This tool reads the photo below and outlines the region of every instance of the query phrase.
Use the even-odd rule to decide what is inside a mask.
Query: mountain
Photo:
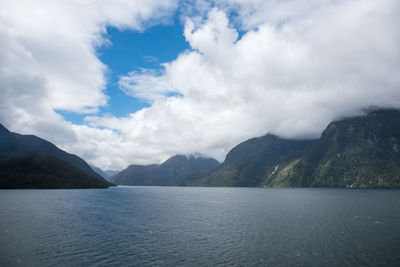
[[[400,110],[376,110],[370,112],[365,116],[349,118],[330,123],[321,136],[319,140],[306,149],[302,155],[285,161],[280,164],[273,175],[266,179],[265,184],[271,186],[336,187],[400,187]]]
[[[52,168],[51,163],[57,162],[57,166],[61,167],[60,171],[63,171],[67,174],[82,174],[94,180],[85,184],[78,183],[80,187],[98,187],[103,188],[114,184],[107,181],[102,177],[93,171],[85,161],[76,155],[70,154],[60,149],[53,144],[45,140],[32,135],[22,135],[8,131],[4,126],[0,124],[0,155],[4,161],[2,167],[6,170],[11,170],[5,165],[20,166],[20,171],[18,171],[19,175],[23,175],[23,170],[25,170],[28,177],[30,175],[29,168],[24,169],[22,165],[17,165],[23,162],[30,162],[30,166],[38,171],[43,169],[45,167],[49,168],[48,172],[55,175],[58,173],[51,170]],[[1,181],[9,181],[7,177],[3,177]],[[0,187],[7,188],[7,184],[4,184]],[[33,160],[36,156],[39,160]],[[49,163],[44,162],[48,159]],[[6,172],[2,172],[4,176]],[[41,173],[37,172],[37,176]],[[78,175],[79,177],[83,177],[82,175]],[[76,185],[70,185],[73,187]]]
[[[5,189],[32,189],[39,188],[43,189],[48,188],[56,189],[83,188],[107,188],[110,186],[102,180],[96,179],[77,168],[64,161],[48,155],[33,153],[14,153],[12,154],[0,155],[0,188]]]
[[[107,170],[103,171],[103,170],[95,166],[91,165],[90,166],[93,170],[94,171],[98,174],[104,178],[108,180],[110,178],[114,175],[118,173],[119,173],[119,171],[111,170]]]
[[[107,176],[103,170],[93,165],[89,165],[92,169],[92,170],[104,178],[107,179],[106,175]]]
[[[362,188],[369,187],[400,188],[400,111],[391,109],[370,111],[364,116],[348,118],[332,122],[323,132],[318,140],[312,141],[298,141],[282,139],[272,135],[268,135],[258,138],[254,138],[240,144],[231,150],[226,157],[225,161],[218,168],[187,177],[180,185],[199,186],[254,186],[277,187],[350,187]]]
[[[274,135],[268,134],[264,136],[250,139],[236,146],[228,153],[224,162],[217,168],[187,177],[181,184],[187,186],[260,186],[264,180],[266,173],[272,172],[282,157],[303,150],[313,142],[312,140],[298,140],[282,139]]]
[[[104,172],[106,176],[106,180],[107,178],[108,180],[113,176],[119,173],[121,171],[113,170],[105,170]]]
[[[178,185],[186,176],[218,166],[220,164],[215,159],[181,155],[177,155],[170,158],[159,166],[159,164],[147,165],[131,165],[127,168],[111,178],[112,182],[119,185],[148,185],[171,186]]]

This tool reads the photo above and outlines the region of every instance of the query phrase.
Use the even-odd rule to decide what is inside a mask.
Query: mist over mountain
[[[162,164],[142,165],[131,165],[127,168],[109,178],[111,182],[121,185],[196,186],[218,186],[317,187],[400,187],[400,111],[393,109],[370,110],[365,116],[347,118],[330,123],[318,140],[299,140],[283,139],[271,134],[256,138],[252,138],[236,146],[227,154],[224,162],[220,164],[215,159],[201,157],[178,155],[171,157]],[[99,173],[105,177],[110,177],[110,171],[107,173],[96,167],[91,167],[81,158],[61,150],[51,143],[35,136],[12,133],[0,124],[0,188],[70,188],[107,187],[112,184],[98,174]]]
[[[53,144],[41,138],[31,135],[22,135],[8,131],[5,127],[0,124],[0,141],[1,181],[1,188],[79,188],[98,187],[102,188],[110,186],[112,184],[93,171],[85,161],[76,155],[70,154],[60,149]],[[26,184],[23,183],[26,179]]]
[[[253,138],[238,145],[229,152],[223,164],[215,170],[201,173],[187,178],[180,184],[194,186],[256,186],[279,187],[284,186],[299,187],[400,187],[400,111],[392,109],[370,111],[366,116],[348,118],[330,123],[317,141],[298,141],[281,139],[275,136],[267,135],[260,138]]]
[[[265,185],[274,186],[333,187],[400,187],[400,110],[378,110],[370,112],[367,116],[355,117],[333,122],[329,125],[318,140],[297,157],[280,162],[275,172],[269,174],[264,183]]]
[[[94,171],[98,174],[104,178],[108,180],[110,178],[114,175],[118,173],[119,173],[119,171],[113,170],[104,170],[104,171],[101,169],[95,166],[91,165],[90,166],[93,170]]]
[[[191,156],[179,155],[175,155],[161,164],[143,165],[131,165],[127,168],[114,176],[109,180],[118,185],[149,185],[170,186],[179,185],[185,177],[191,174],[196,173],[212,168],[214,168],[220,164],[214,158],[206,158]]]

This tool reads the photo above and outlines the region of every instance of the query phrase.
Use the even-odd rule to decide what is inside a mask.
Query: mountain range
[[[313,142],[309,140],[296,140],[282,139],[274,135],[268,134],[264,136],[256,138],[252,138],[236,146],[228,153],[224,162],[216,169],[192,175],[182,181],[180,185],[201,186],[260,186],[264,180],[265,174],[275,167],[283,156],[303,150]]]
[[[215,159],[195,156],[175,155],[161,164],[141,165],[131,165],[121,172],[103,171],[95,166],[90,167],[84,160],[75,155],[67,153],[48,141],[32,135],[22,135],[10,132],[0,124],[0,188],[106,188],[115,184],[122,185],[191,186],[294,187],[349,187],[362,188],[373,187],[400,188],[400,111],[392,108],[368,111],[366,115],[342,119],[330,123],[317,140],[298,140],[286,139],[270,134],[248,140],[239,144],[229,151],[223,163],[219,164]]]
[[[387,109],[370,111],[367,115],[343,119],[330,123],[317,140],[293,140],[283,139],[269,134],[265,136],[248,140],[233,148],[227,155],[225,160],[218,168],[193,175],[186,178],[180,184],[186,186],[253,186],[276,187],[375,187],[396,188],[400,187],[400,110]]]
[[[0,124],[0,188],[107,188],[113,184],[107,181],[102,177],[93,171],[89,165],[84,160],[77,156],[66,152],[60,149],[53,144],[41,138],[31,135],[22,135],[8,131],[4,126]]]
[[[179,185],[185,177],[191,174],[198,173],[208,169],[217,167],[220,164],[215,159],[191,156],[179,155],[175,155],[161,164],[143,165],[129,165],[126,169],[115,175],[109,180],[118,185],[143,185],[150,186],[148,185],[161,186],[172,186]]]

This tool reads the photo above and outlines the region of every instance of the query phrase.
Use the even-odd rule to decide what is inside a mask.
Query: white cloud
[[[132,72],[121,78],[119,85],[125,92],[150,102],[151,106],[125,117],[100,117],[89,115],[86,119],[90,126],[68,126],[75,134],[65,147],[104,168],[121,168],[130,163],[149,163],[163,160],[176,153],[203,153],[222,160],[229,149],[247,138],[270,132],[286,137],[317,137],[330,121],[341,116],[358,113],[362,108],[370,106],[391,107],[400,107],[400,77],[397,72],[400,66],[400,32],[397,27],[400,23],[400,3],[394,0],[308,1],[286,1],[233,0],[216,2],[213,9],[202,0],[197,13],[186,6],[182,9],[190,15],[186,20],[184,34],[192,49],[179,55],[177,59],[165,64],[162,72],[147,70]],[[100,106],[103,100],[96,99],[95,94],[71,110]],[[47,88],[51,84],[46,76],[36,80],[40,88]],[[21,57],[30,58],[29,51],[20,50]],[[236,27],[246,31],[240,38]],[[122,27],[133,27],[119,22],[112,22]],[[237,15],[228,19],[227,13]],[[179,96],[169,96],[174,92]],[[21,49],[16,45],[12,49]],[[103,71],[98,65],[99,73]],[[55,107],[50,105],[49,110]]]
[[[107,68],[97,57],[95,52],[96,46],[103,44],[105,40],[102,35],[107,25],[123,28],[143,29],[147,23],[152,23],[153,20],[161,20],[176,7],[173,1],[95,1],[91,0],[81,1],[66,0],[60,1],[43,0],[37,1],[19,0],[17,1],[1,1],[0,6],[1,32],[4,38],[3,42],[14,43],[20,50],[9,51],[14,58],[24,57],[23,64],[17,65],[10,65],[11,68],[15,67],[17,71],[27,73],[34,76],[41,76],[48,85],[48,101],[51,108],[81,112],[94,112],[98,106],[106,105],[107,97],[103,92],[106,82],[104,74]],[[8,62],[1,64],[6,66]]]
[[[128,76],[122,76],[118,83],[120,88],[127,94],[142,100],[152,103],[158,99],[162,99],[168,96],[169,93],[174,93],[169,82],[163,74],[151,69],[142,69],[138,71],[133,71],[128,74]]]
[[[82,113],[95,113],[99,106],[107,104],[107,97],[104,92],[106,84],[105,72],[107,68],[98,58],[96,54],[97,47],[108,42],[103,35],[107,26],[113,26],[122,29],[127,28],[142,30],[153,24],[166,22],[176,7],[176,0],[161,1],[149,0],[128,1],[130,0],[106,1],[85,0],[81,1],[69,0],[60,1],[44,0],[33,1],[27,0],[6,1],[2,0],[0,4],[0,115],[0,121],[15,131],[36,134],[66,148],[81,140],[75,126],[63,120],[54,110],[63,110]]]
[[[400,107],[400,77],[396,74],[400,63],[400,33],[396,27],[400,22],[397,16],[399,5],[396,1],[324,1],[307,1],[307,5],[291,1],[255,1],[250,3],[246,2],[210,10],[206,19],[190,18],[186,21],[184,35],[194,51],[187,51],[165,66],[164,75],[147,73],[142,74],[134,73],[122,78],[125,88],[130,88],[133,95],[175,91],[183,97],[160,98],[149,108],[125,118],[91,118],[93,123],[122,131],[126,138],[145,144],[147,149],[135,152],[145,158],[147,154],[150,162],[155,157],[159,159],[168,154],[199,151],[222,160],[229,149],[244,139],[270,132],[289,138],[317,137],[330,121],[341,116],[358,113],[361,109],[372,105],[384,107]],[[226,16],[226,12],[238,7],[241,24],[249,30],[238,40],[238,33]],[[149,149],[164,151],[155,156]]]

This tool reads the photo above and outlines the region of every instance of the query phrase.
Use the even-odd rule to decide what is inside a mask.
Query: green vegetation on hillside
[[[266,185],[280,186],[349,187],[400,187],[400,154],[399,150],[400,136],[400,112],[396,110],[380,110],[371,112],[366,116],[345,119],[340,121],[332,122],[322,134],[320,139],[312,145],[294,162],[282,164],[274,175],[272,183],[266,183]]]
[[[255,186],[278,187],[286,186],[295,187],[382,187],[389,188],[400,187],[400,110],[376,110],[370,112],[365,116],[354,117],[332,122],[321,135],[320,139],[313,141],[298,141],[282,139],[269,135],[241,143],[229,152],[224,163],[218,169],[191,176],[184,180],[181,184],[191,186]]]
[[[296,140],[282,139],[268,133],[267,135],[257,138],[250,139],[236,146],[228,153],[224,162],[216,169],[187,177],[181,184],[187,186],[261,186],[265,179],[265,175],[272,172],[281,159],[285,156],[294,153],[303,149],[310,145],[313,142],[309,140]]]

